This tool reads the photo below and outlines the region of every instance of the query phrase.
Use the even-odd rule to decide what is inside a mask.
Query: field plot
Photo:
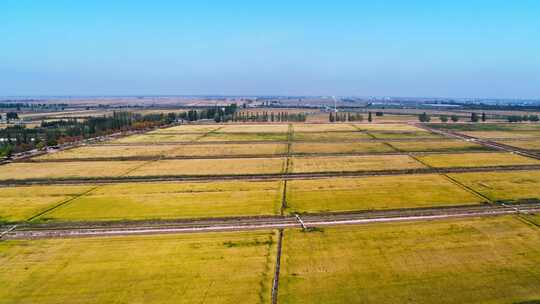
[[[365,133],[356,131],[354,132],[315,132],[293,133],[293,140],[298,141],[352,141],[360,139],[367,139],[372,138]]]
[[[87,146],[70,149],[53,153],[49,153],[38,157],[36,159],[48,160],[67,159],[103,158],[122,157],[156,157],[168,155],[168,151],[178,148],[183,146],[175,145],[152,145],[130,146],[97,145],[95,146]]]
[[[86,221],[119,220],[164,219],[217,217],[234,216],[250,216],[279,214],[282,194],[282,181],[260,182],[231,181],[230,182],[194,183],[137,183],[104,185],[45,215],[42,219],[60,221]]]
[[[424,130],[415,126],[406,124],[395,124],[387,123],[383,124],[371,123],[364,123],[360,124],[355,124],[354,126],[360,130],[369,131],[384,132],[388,131],[403,132],[424,132]]]
[[[381,209],[392,209],[474,204],[480,203],[484,200],[454,184],[441,175],[409,175],[405,176],[386,176],[351,178],[338,178],[307,180],[292,180],[288,182],[287,195],[287,203],[288,211],[292,213],[309,212],[313,213]]]
[[[428,126],[439,129],[444,129],[451,130],[459,132],[480,131],[540,131],[540,124],[520,123],[500,123],[494,124],[490,123],[474,124],[432,124]],[[515,113],[508,113],[502,115],[511,115],[515,114],[520,115],[521,112],[517,112]]]
[[[438,154],[417,156],[418,159],[430,166],[439,168],[456,167],[472,167],[495,166],[527,165],[533,165],[540,164],[540,161],[535,159],[525,157],[510,153],[500,152],[495,153],[473,153],[451,154]]]
[[[165,133],[157,133],[155,134],[146,134],[134,135],[117,139],[111,141],[111,143],[149,143],[176,142],[191,142],[197,140],[205,135],[207,133],[194,134],[196,133],[184,134],[179,134],[173,133],[169,134]]]
[[[470,136],[480,138],[540,138],[540,130],[538,131],[480,131],[462,132],[460,133]]]
[[[462,141],[458,140],[442,140],[440,141],[397,141],[389,142],[388,144],[400,151],[409,152],[431,152],[454,151],[473,151],[488,150],[490,149],[481,145],[469,142]]]
[[[0,187],[0,222],[14,222],[26,220],[60,203],[83,193],[91,189],[91,185],[70,186],[64,185],[62,186],[47,186],[13,187]]]
[[[146,133],[149,134],[172,133],[205,133],[217,130],[221,128],[223,126],[217,125],[182,125],[178,126],[160,129]]]
[[[400,139],[429,138],[444,138],[444,136],[437,134],[429,132],[424,131],[410,132],[386,131],[369,131],[370,135],[377,139]]]
[[[299,230],[286,230],[284,237],[279,294],[279,303],[475,303],[536,303],[540,297],[540,235],[538,227],[525,224],[514,217],[488,217],[445,221],[387,224],[326,228],[321,232],[304,233]]]
[[[56,239],[0,242],[0,303],[197,303],[201,301],[208,303],[269,303],[275,257],[276,237],[272,232],[237,232],[230,233],[88,238]]]
[[[225,125],[216,132],[221,133],[288,133],[288,124],[244,124],[246,125],[238,124],[233,124],[231,125]]]
[[[527,141],[521,140],[517,140],[519,141],[497,141],[497,142],[511,146],[523,149],[532,150],[540,150],[540,140],[525,140]]]
[[[379,142],[362,142],[340,143],[297,143],[292,144],[292,152],[296,154],[314,154],[321,153],[319,154],[346,153],[372,153],[393,152],[397,151],[386,144]]]
[[[128,146],[117,146],[109,145],[89,146],[67,150],[55,153],[46,154],[37,158],[46,160],[65,159],[102,158],[121,157],[181,157],[214,156],[261,155],[267,155],[282,154],[286,152],[286,144],[280,144],[267,143],[263,144],[225,144],[203,145],[170,145]]]
[[[515,172],[501,172],[479,173],[469,173],[451,174],[450,176],[465,185],[471,188],[492,200],[496,201],[535,200],[540,200],[540,171],[517,171]]]
[[[287,133],[209,133],[205,136],[200,138],[199,141],[206,142],[210,142],[214,141],[218,142],[223,141],[221,142],[232,141],[287,141]]]
[[[13,163],[0,166],[0,180],[44,179],[73,178],[87,178],[110,177],[116,177],[125,174],[135,168],[146,163],[142,161],[85,161],[82,162],[40,163]]]
[[[128,176],[161,176],[202,175],[221,175],[264,174],[281,173],[284,167],[284,158],[236,158],[234,159],[202,159],[162,160],[149,163],[131,172]]]
[[[290,160],[290,167],[293,173],[310,172],[342,172],[390,170],[425,168],[425,166],[407,155],[370,155],[368,156],[351,156],[305,157],[292,157]]]
[[[294,132],[316,132],[339,131],[357,131],[358,129],[353,126],[354,125],[348,124],[294,124],[293,127]]]

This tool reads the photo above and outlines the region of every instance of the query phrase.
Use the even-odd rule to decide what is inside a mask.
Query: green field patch
[[[479,167],[500,166],[523,165],[535,165],[540,164],[540,161],[535,159],[525,157],[510,153],[503,152],[499,153],[473,153],[451,154],[437,154],[417,156],[418,159],[430,166],[439,168],[454,167]]]
[[[219,142],[234,141],[287,141],[287,133],[226,133],[210,133],[205,136],[200,138],[199,141],[204,142],[210,142],[215,141]]]
[[[352,178],[336,178],[305,180],[289,180],[287,186],[287,211],[294,213],[310,212],[314,213],[365,210],[412,208],[475,204],[483,202],[484,200],[454,184],[441,175],[424,175],[388,176]]]
[[[276,250],[276,235],[271,232],[228,232],[218,233],[142,236],[56,239],[13,241],[0,242],[0,303],[200,303],[270,303],[271,288]],[[251,243],[253,246],[227,246],[226,243]]]
[[[292,144],[292,153],[297,154],[314,154],[351,153],[373,153],[392,152],[396,152],[391,147],[383,143],[377,142],[360,142],[338,143],[309,143],[303,142],[301,143],[297,142]]]
[[[331,142],[334,141],[338,142],[343,141],[352,141],[360,139],[367,139],[371,138],[365,133],[357,131],[353,132],[303,132],[301,133],[296,131],[293,135],[293,140],[298,141],[319,141],[323,142],[327,141]]]
[[[410,141],[397,141],[389,142],[389,146],[390,145],[400,151],[409,152],[433,152],[456,151],[473,151],[490,150],[490,149],[478,144],[463,141],[455,140],[442,140],[440,141],[416,141],[418,142]]]
[[[423,132],[423,129],[404,123],[394,123],[396,124],[388,123],[362,123],[353,125],[358,129],[368,131],[379,131],[383,132],[387,131],[392,132]],[[375,116],[375,119],[384,119],[384,117],[380,118]]]
[[[479,131],[463,132],[461,133],[473,137],[482,138],[495,138],[493,139],[500,138],[536,138],[540,137],[540,130],[535,131]]]
[[[208,218],[212,217],[268,215],[279,214],[282,192],[282,182],[278,181],[265,182],[233,181],[231,182],[184,183],[133,183],[104,185],[93,191],[45,215],[46,220],[61,221],[143,220],[150,219]]]
[[[401,223],[325,228],[322,232],[306,233],[299,230],[289,230],[285,232],[282,252],[279,294],[279,303],[478,303],[533,303],[540,298],[540,235],[538,227],[526,224],[514,217],[493,217],[427,222]]]
[[[381,131],[369,131],[369,134],[373,136],[374,138],[379,139],[401,139],[422,138],[444,138],[444,136],[424,131],[411,132]]]

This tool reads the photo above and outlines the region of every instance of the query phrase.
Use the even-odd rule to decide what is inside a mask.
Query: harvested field
[[[89,146],[67,150],[56,153],[47,154],[37,158],[49,160],[71,158],[99,158],[122,157],[184,157],[207,156],[218,156],[222,155],[226,156],[247,155],[267,155],[282,154],[286,152],[286,144],[279,144],[267,143],[254,145],[252,144],[231,144],[199,145],[178,145],[122,146],[108,146],[104,145],[100,146]]]
[[[431,175],[381,176],[358,178],[338,178],[307,180],[292,180],[288,182],[287,195],[287,210],[292,213],[310,212],[314,213],[382,209],[391,209],[476,204],[486,201],[456,185],[442,175]]]
[[[284,166],[284,158],[267,158],[263,159],[251,158],[237,158],[235,159],[197,159],[175,160],[162,160],[149,163],[128,174],[128,176],[158,176],[203,175],[223,175],[262,174],[281,173]]]
[[[379,139],[399,139],[403,138],[407,139],[412,138],[445,138],[441,135],[436,134],[429,132],[422,131],[414,132],[393,132],[373,131],[369,131],[369,134],[373,136],[374,138]]]
[[[221,142],[232,141],[287,141],[287,133],[242,133],[244,134],[236,133],[210,133],[205,136],[200,138],[199,141],[205,142],[218,141],[216,142],[223,141]]]
[[[430,166],[438,168],[457,167],[473,167],[496,166],[525,165],[540,164],[540,161],[535,159],[525,157],[510,153],[500,152],[502,153],[474,153],[452,154],[438,154],[417,156],[418,159]]]
[[[389,142],[389,146],[390,145],[400,151],[409,152],[433,152],[456,151],[471,151],[490,150],[490,149],[478,144],[457,140],[442,140],[440,141],[420,141],[416,142],[412,141],[403,141],[401,142],[397,141]]]
[[[470,136],[480,138],[540,138],[540,130],[536,131],[480,131],[462,132],[460,133]]]
[[[505,144],[511,146],[523,149],[532,150],[540,150],[540,139],[538,140],[532,140],[506,141],[496,141],[499,143]]]
[[[139,166],[143,165],[146,162],[138,161],[84,161],[86,162],[36,163],[13,163],[0,166],[0,180],[44,179],[65,178],[87,178],[110,177],[115,177],[120,176]]]
[[[244,124],[246,125],[240,124],[233,124],[231,125],[225,125],[216,132],[221,133],[288,133],[288,124]]]
[[[195,141],[204,136],[206,133],[194,134],[178,134],[174,133],[170,134],[164,133],[156,133],[154,134],[146,134],[134,135],[117,139],[110,141],[110,143],[122,144],[123,143],[148,143],[175,142],[190,142]]]
[[[230,182],[196,183],[144,183],[104,185],[45,215],[41,219],[60,221],[87,221],[120,220],[167,219],[220,217],[231,216],[250,216],[279,214],[282,194],[282,181],[258,182],[231,181]]]
[[[360,124],[355,124],[356,128],[366,131],[384,132],[388,131],[401,132],[423,132],[423,129],[421,129],[412,125],[404,124],[395,124],[387,123],[383,124],[371,123],[364,123]],[[376,116],[375,119],[379,119]]]
[[[298,141],[352,141],[360,139],[369,139],[370,137],[365,133],[356,131],[354,132],[316,132],[294,133],[293,136],[293,140]]]
[[[145,236],[58,239],[19,241],[0,242],[0,303],[119,303],[193,303],[203,301],[209,303],[269,303],[276,249],[276,236],[271,232],[233,232],[221,233]]]
[[[324,228],[322,232],[305,233],[299,230],[287,230],[284,236],[279,295],[280,303],[401,303],[405,302],[414,303],[535,303],[540,297],[540,234],[537,227],[526,224],[514,217],[493,217],[427,222],[402,223]]]
[[[60,203],[83,193],[91,189],[92,185],[80,185],[78,186],[41,186],[19,187],[0,187],[0,222],[11,222],[24,221]]]
[[[395,149],[393,149],[385,143],[377,142],[363,142],[341,143],[297,143],[292,144],[292,152],[296,154],[315,154],[319,153],[323,154],[328,153],[328,154],[335,153],[372,153],[391,152],[395,152]]]
[[[521,171],[517,172],[503,172],[481,173],[470,173],[450,174],[451,177],[457,180],[461,183],[471,188],[494,201],[505,201],[526,200],[531,199],[536,200],[540,200],[540,171]]]
[[[350,124],[343,124],[335,123],[333,124],[294,124],[293,127],[294,132],[300,132],[298,133],[309,132],[315,132],[340,131],[357,131],[357,128]]]
[[[425,168],[425,166],[407,155],[381,155],[379,156],[373,155],[367,156],[351,156],[305,157],[294,157],[290,158],[290,168],[292,173],[311,172],[338,172],[390,170]]]

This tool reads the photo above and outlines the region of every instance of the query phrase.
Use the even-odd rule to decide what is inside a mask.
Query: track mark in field
[[[86,195],[104,185],[97,185],[86,191],[79,194],[75,195],[72,197],[62,201],[54,206],[51,207],[45,210],[38,213],[38,214],[34,215],[25,221],[29,222],[50,212],[62,206],[66,205],[75,200],[85,195]]]
[[[446,174],[441,174],[441,175],[454,184],[465,190],[474,195],[482,199],[491,204],[494,204],[494,202],[489,198],[477,191],[467,186],[455,179]]]
[[[434,169],[434,170],[437,168],[434,168],[428,164],[424,162],[417,157],[410,153],[406,154],[411,158],[428,168],[430,169]]]
[[[204,138],[210,135],[210,134],[214,134],[219,130],[223,128],[225,126],[220,126],[210,131],[205,133],[199,137],[191,141],[193,143],[198,142]]]
[[[393,150],[393,151],[402,153],[406,153],[406,152],[392,145],[391,143],[387,142],[383,142],[381,143],[387,146]]]
[[[272,286],[271,301],[272,304],[277,304],[278,302],[278,296],[279,280],[280,270],[281,260],[282,246],[284,230],[283,229],[279,229],[278,236],[278,240],[276,258],[275,268],[273,282]]]
[[[287,179],[283,180],[283,188],[281,200],[280,215],[284,215],[284,212],[287,207],[286,197],[287,191]]]

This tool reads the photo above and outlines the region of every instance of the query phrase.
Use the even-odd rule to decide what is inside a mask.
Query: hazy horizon
[[[430,1],[386,1],[379,3],[356,1],[309,1],[258,3],[245,1],[182,3],[160,0],[149,3],[93,1],[84,3],[65,1],[21,1],[7,0],[0,3],[0,32],[3,42],[0,51],[0,96],[147,96],[151,95],[178,96],[202,95],[243,96],[342,96],[379,97],[400,96],[441,98],[540,99],[540,40],[536,38],[540,29],[540,2],[534,1],[456,1],[441,4]]]

